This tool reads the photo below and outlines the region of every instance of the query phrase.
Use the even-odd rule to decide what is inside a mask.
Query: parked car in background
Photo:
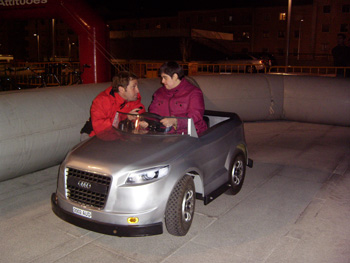
[[[263,59],[259,58],[247,53],[237,53],[227,57],[223,60],[214,61],[213,64],[218,64],[221,72],[225,71],[226,72],[232,71],[232,72],[236,71],[236,72],[240,71],[249,72],[247,73],[260,72],[264,72],[266,68],[267,70],[267,65],[265,61]]]
[[[141,236],[163,234],[163,223],[170,234],[178,236],[186,235],[191,226],[195,209],[195,199],[201,199],[206,205],[229,189],[235,195],[241,190],[245,178],[246,166],[252,167],[253,161],[249,159],[242,120],[235,113],[205,111],[205,118],[208,124],[208,129],[198,137],[192,118],[177,118],[188,128],[184,129],[166,128],[160,122],[161,116],[147,113],[133,115],[129,114],[117,113],[113,127],[79,144],[69,152],[60,167],[56,192],[52,194],[51,202],[54,213],[65,221],[90,230],[116,236]]]
[[[267,68],[268,71],[272,66],[278,65],[275,57],[272,53],[264,52],[254,52],[256,53],[252,53],[251,55],[262,60]]]

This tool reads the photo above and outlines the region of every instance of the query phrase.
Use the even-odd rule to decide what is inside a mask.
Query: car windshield
[[[198,137],[196,131],[192,118],[180,117],[167,117],[147,112],[140,114],[133,114],[117,112],[114,119],[113,127],[121,131],[134,134],[143,134],[162,135],[166,134],[177,135],[189,135],[193,137]],[[165,127],[160,121],[165,118],[176,118],[178,125],[175,130],[173,126],[171,127]]]

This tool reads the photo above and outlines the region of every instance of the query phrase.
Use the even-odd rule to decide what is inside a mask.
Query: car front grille
[[[100,209],[104,207],[106,202],[111,182],[111,177],[107,176],[84,171],[79,170],[71,168],[67,168],[66,175],[66,195],[69,200],[73,201],[85,206],[89,206],[94,207]]]

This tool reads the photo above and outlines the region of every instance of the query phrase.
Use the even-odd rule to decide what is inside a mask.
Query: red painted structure
[[[108,48],[109,38],[107,26],[103,20],[82,0],[0,0],[0,19],[20,19],[43,18],[49,19],[54,18],[61,18],[79,35],[80,59],[80,65],[87,64],[92,66],[86,69],[82,77],[84,83],[94,83],[110,81],[110,65],[108,57]]]

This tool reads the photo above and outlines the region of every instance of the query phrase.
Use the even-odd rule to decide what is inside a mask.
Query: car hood
[[[114,174],[118,172],[134,170],[156,166],[169,164],[173,160],[179,158],[194,145],[194,141],[199,139],[188,136],[174,135],[147,135],[129,134],[115,130],[111,130],[100,134],[79,145],[68,154],[65,163],[66,166],[78,169],[86,170],[98,173],[109,174]]]

